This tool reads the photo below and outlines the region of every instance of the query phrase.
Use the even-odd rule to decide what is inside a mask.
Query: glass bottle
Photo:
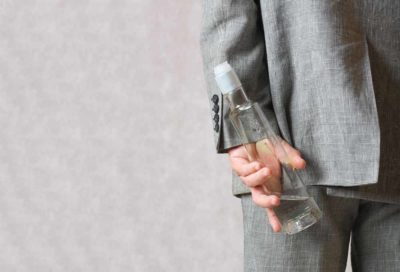
[[[288,234],[298,233],[316,223],[321,218],[322,213],[312,197],[310,197],[303,182],[295,169],[291,164],[290,159],[283,146],[281,138],[273,130],[259,104],[248,99],[239,79],[230,65],[226,62],[214,67],[215,78],[224,98],[229,102],[230,109],[229,118],[247,151],[249,160],[252,161],[257,160],[273,171],[271,176],[262,187],[266,195],[277,195],[280,199],[280,205],[273,208],[281,224],[282,231]]]

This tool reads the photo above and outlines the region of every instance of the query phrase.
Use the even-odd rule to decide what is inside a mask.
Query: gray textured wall
[[[120,0],[26,1],[0,0],[0,271],[167,271],[242,271],[242,220],[240,200],[232,196],[229,165],[226,156],[215,154],[212,136],[212,124],[203,79],[198,43],[200,24],[200,1],[124,1]]]
[[[126,1],[114,0],[38,1],[28,0],[22,1],[0,0],[0,271],[242,271],[242,226],[240,201],[231,196],[229,167],[226,157],[214,155],[211,118],[204,86],[198,44],[200,1]]]

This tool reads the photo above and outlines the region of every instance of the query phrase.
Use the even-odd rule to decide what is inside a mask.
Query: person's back
[[[214,127],[214,139],[217,153],[227,153],[232,166],[232,193],[242,201],[245,224],[245,270],[258,269],[257,264],[275,271],[334,271],[343,270],[346,259],[349,236],[353,232],[353,265],[368,272],[368,264],[374,264],[377,271],[393,271],[400,266],[400,206],[400,170],[397,166],[400,162],[400,120],[395,111],[400,100],[400,2],[395,0],[377,1],[307,1],[251,1],[203,0],[203,28],[201,40],[204,68]],[[250,98],[261,105],[275,131],[285,139],[294,157],[297,157],[302,178],[324,212],[321,222],[294,236],[274,233],[265,225],[263,208],[267,208],[270,221],[275,231],[280,229],[273,217],[274,198],[263,195],[258,186],[268,181],[268,168],[246,161],[246,152],[228,119],[228,109],[214,81],[213,67],[227,59],[238,73]],[[385,233],[394,230],[389,239],[379,250],[372,244],[386,238]],[[378,227],[374,220],[385,214],[389,214],[379,225],[380,231],[372,231]],[[327,258],[328,254],[334,254],[337,258]],[[374,255],[366,261],[364,255]]]

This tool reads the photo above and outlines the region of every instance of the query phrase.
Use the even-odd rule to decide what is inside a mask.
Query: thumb
[[[300,169],[305,168],[306,164],[306,162],[302,157],[300,151],[296,149],[289,144],[285,140],[281,139],[281,144],[285,152],[282,152],[282,149],[279,153],[279,149],[278,147],[277,154],[278,157],[281,162],[290,164],[293,168]]]

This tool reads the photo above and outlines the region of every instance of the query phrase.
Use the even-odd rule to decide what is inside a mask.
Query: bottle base
[[[286,222],[286,224],[282,227],[282,231],[290,235],[295,234],[310,227],[319,221],[322,216],[321,210],[317,209],[312,209],[307,213],[303,214]]]

